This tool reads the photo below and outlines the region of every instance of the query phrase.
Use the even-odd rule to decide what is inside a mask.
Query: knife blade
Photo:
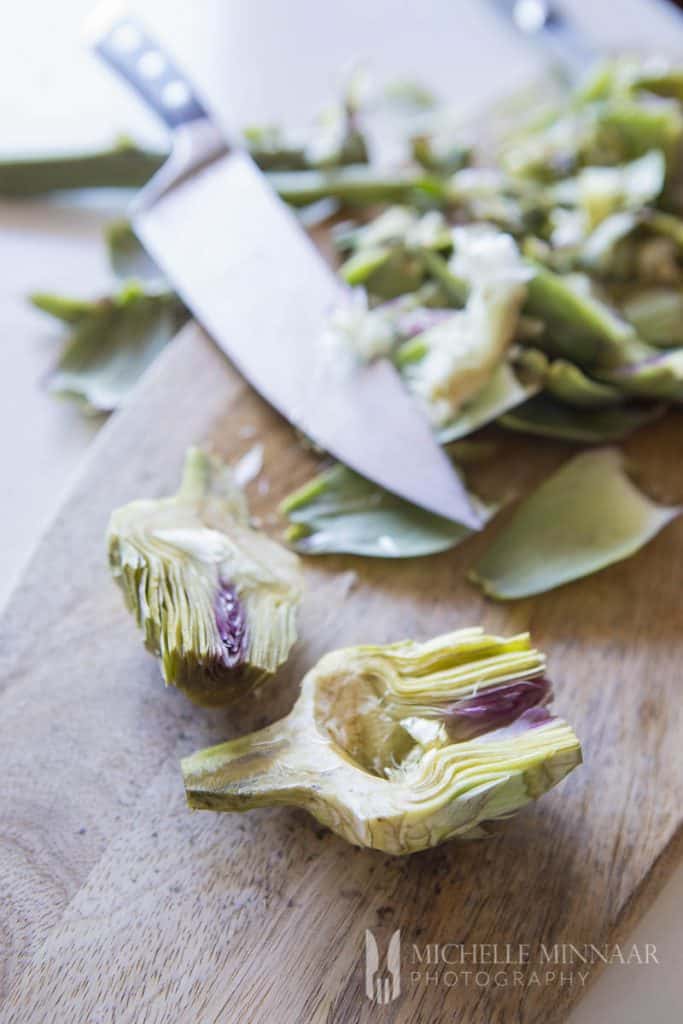
[[[352,356],[323,342],[329,310],[349,295],[245,151],[228,145],[188,81],[135,17],[125,11],[98,23],[93,42],[97,53],[129,83],[174,133],[172,156],[137,197],[132,214],[133,227],[145,247],[166,273],[188,308],[256,390],[314,443],[363,476],[412,503],[478,530],[483,524],[451,462],[436,441],[426,417],[405,388],[394,366],[385,359],[363,366]]]

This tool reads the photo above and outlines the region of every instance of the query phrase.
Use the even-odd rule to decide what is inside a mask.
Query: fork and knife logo
[[[396,999],[400,994],[400,929],[396,930],[392,935],[388,946],[385,969],[380,970],[379,953],[377,943],[372,932],[366,929],[365,936],[366,969],[365,974],[365,989],[367,998],[377,1004],[384,1005]]]

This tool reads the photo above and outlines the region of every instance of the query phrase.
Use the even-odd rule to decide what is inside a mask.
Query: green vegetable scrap
[[[126,399],[141,375],[175,334],[187,315],[174,293],[166,291],[147,290],[136,284],[129,284],[113,295],[90,302],[43,294],[35,294],[32,299],[34,306],[73,326],[56,366],[49,378],[50,392],[76,400],[84,411],[91,414],[109,412],[119,407]]]
[[[452,548],[472,534],[468,528],[421,509],[387,492],[341,465],[337,464],[288,497],[281,506],[281,511],[291,524],[286,535],[287,541],[301,553],[312,554],[342,553],[385,558],[406,558],[432,554]],[[495,509],[470,492],[470,501],[485,521],[494,513]]]
[[[570,460],[521,503],[509,524],[503,528],[471,574],[471,578],[491,597],[506,600],[539,594],[592,573],[634,554],[680,513],[682,509],[657,505],[641,494],[624,473],[622,458],[617,450],[608,448],[579,455]]]

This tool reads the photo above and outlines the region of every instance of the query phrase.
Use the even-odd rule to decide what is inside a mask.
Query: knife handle
[[[570,78],[580,78],[596,61],[598,55],[592,43],[582,31],[554,0],[491,0],[492,5],[507,19],[520,34],[535,40],[545,49],[547,56],[555,60],[558,66],[568,71]]]
[[[123,11],[107,19],[104,25],[100,22],[94,32],[93,46],[96,51],[113,69],[117,71],[157,114],[171,130],[193,121],[208,119],[208,113],[194,91],[190,83],[140,21],[130,13]]]

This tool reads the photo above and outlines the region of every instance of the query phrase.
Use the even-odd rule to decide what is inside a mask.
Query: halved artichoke
[[[206,705],[223,704],[235,699],[285,661],[296,638],[296,610],[302,594],[302,580],[298,557],[249,525],[246,500],[226,466],[196,448],[188,450],[181,487],[175,497],[135,501],[113,512],[107,536],[111,571],[139,625],[144,630],[146,648],[161,657],[163,679],[185,691],[192,700]]]
[[[351,843],[397,854],[416,852],[457,836],[470,838],[485,834],[480,823],[510,814],[557,783],[582,761],[580,744],[569,725],[546,710],[552,691],[544,674],[545,656],[532,648],[526,633],[506,640],[471,627],[421,643],[408,641],[385,646],[360,646],[326,654],[304,678],[300,697],[288,717],[255,733],[196,753],[181,762],[189,807],[222,811],[242,811],[261,806],[283,804],[300,806]]]

